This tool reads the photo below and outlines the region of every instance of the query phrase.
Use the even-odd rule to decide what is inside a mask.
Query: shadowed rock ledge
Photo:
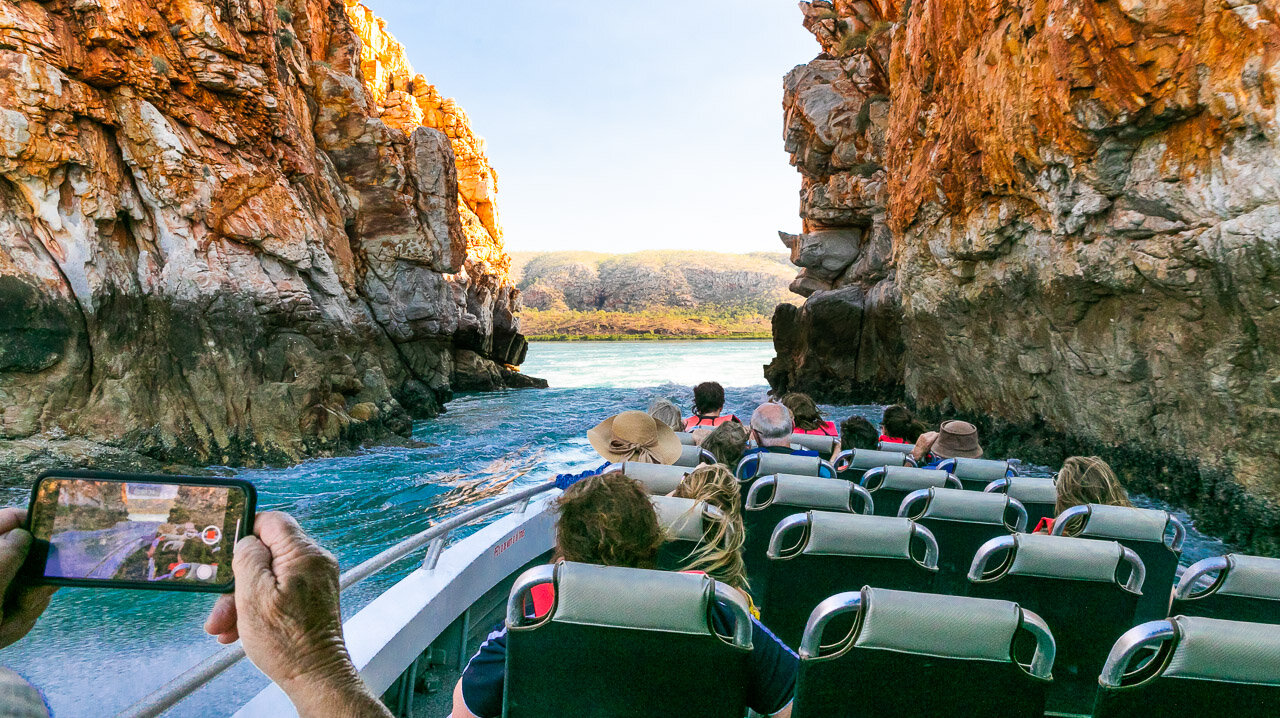
[[[801,271],[792,289],[808,298],[803,308],[780,307],[774,317],[777,357],[766,372],[774,388],[810,390],[829,399],[884,401],[904,396],[928,415],[961,414],[985,422],[993,442],[1013,455],[1061,456],[1064,450],[1097,451],[1119,462],[1131,485],[1186,506],[1244,547],[1280,553],[1280,126],[1275,108],[1280,69],[1280,30],[1275,5],[1181,0],[1157,5],[1071,0],[1026,5],[939,0],[872,3],[820,0],[800,6],[824,53],[786,76],[785,144],[802,176],[802,235],[783,237]]]
[[[178,462],[199,465],[289,461],[409,434],[412,419],[438,413],[454,388],[483,389],[538,383],[514,372],[526,349],[495,204],[496,178],[464,113],[409,68],[404,52],[367,8],[349,0],[143,2],[139,0],[92,0],[77,2],[0,2],[0,464],[110,463]]]

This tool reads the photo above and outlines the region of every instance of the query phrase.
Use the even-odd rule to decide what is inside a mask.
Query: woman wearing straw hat
[[[594,449],[608,461],[599,467],[574,474],[557,474],[556,479],[558,488],[563,489],[589,476],[599,475],[609,470],[615,464],[630,462],[672,465],[682,454],[682,445],[672,428],[645,412],[632,410],[609,417],[587,432],[588,439]]]
[[[943,422],[938,432],[927,432],[919,437],[912,452],[914,460],[925,468],[933,468],[944,459],[957,458],[982,458],[983,451],[978,439],[977,428],[970,423],[958,420]]]

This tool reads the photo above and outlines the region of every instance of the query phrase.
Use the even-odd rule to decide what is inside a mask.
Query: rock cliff
[[[773,319],[778,356],[767,372],[774,387],[808,389],[832,398],[883,400],[902,393],[927,413],[975,416],[999,436],[1053,435],[1059,451],[1096,450],[1120,462],[1131,485],[1188,506],[1227,538],[1262,551],[1280,552],[1280,141],[1276,99],[1280,83],[1280,37],[1276,3],[1227,0],[1002,2],[817,0],[800,6],[824,53],[786,76],[784,101],[786,146],[802,176],[803,235],[783,237],[801,271],[792,289],[809,297],[802,309],[780,307]],[[1030,445],[1011,444],[1011,452],[1035,453]]]
[[[84,458],[134,456],[198,464],[291,460],[409,431],[411,418],[437,413],[453,388],[492,388],[521,378],[509,369],[524,357],[513,285],[494,202],[495,176],[465,114],[411,69],[402,48],[368,9],[352,0],[67,0],[51,2],[0,0],[0,446],[8,461],[38,462],[65,450]]]

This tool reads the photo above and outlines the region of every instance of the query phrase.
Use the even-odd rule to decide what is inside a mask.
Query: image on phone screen
[[[60,477],[45,477],[36,485],[31,526],[36,538],[44,546],[43,576],[50,578],[141,584],[180,584],[213,586],[231,583],[231,548],[244,531],[248,494],[243,487]]]

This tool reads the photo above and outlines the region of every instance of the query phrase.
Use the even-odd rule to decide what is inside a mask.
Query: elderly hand
[[[30,549],[33,539],[30,533],[20,527],[26,518],[25,510],[13,508],[0,509],[0,648],[10,645],[25,636],[48,605],[56,587],[26,585],[15,580],[18,572]]]
[[[205,625],[206,630],[224,644],[240,639],[250,660],[286,692],[302,716],[390,715],[362,682],[349,657],[343,639],[339,600],[339,577],[336,559],[304,533],[295,520],[286,514],[275,512],[258,514],[254,534],[241,539],[234,547],[233,568],[236,583],[234,595],[220,597]]]

